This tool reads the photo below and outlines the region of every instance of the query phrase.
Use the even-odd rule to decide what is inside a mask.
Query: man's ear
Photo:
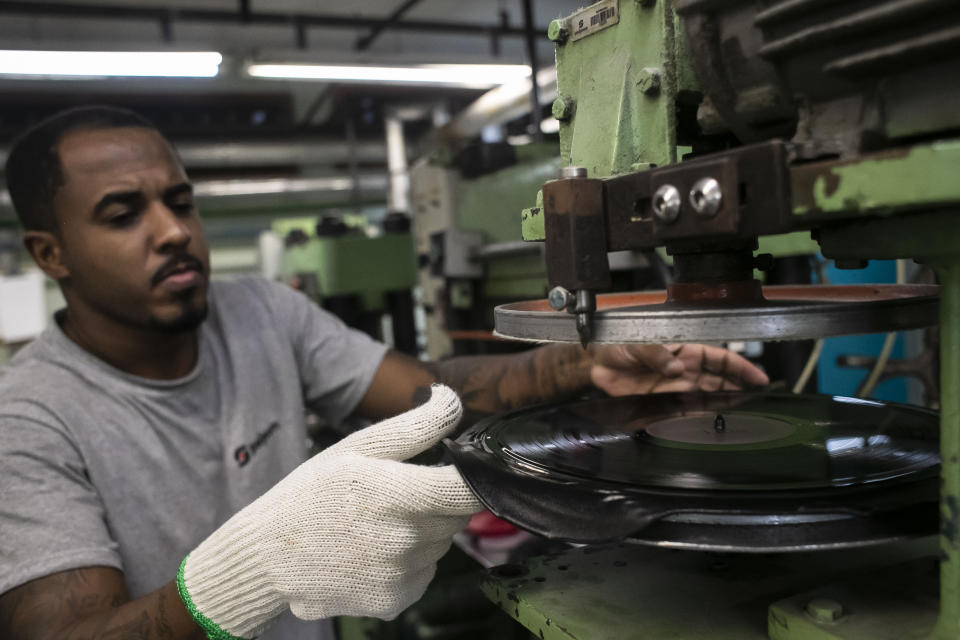
[[[59,281],[69,276],[69,270],[64,264],[62,258],[62,249],[59,238],[53,232],[30,230],[25,230],[23,234],[23,242],[26,249],[42,271],[52,279]]]

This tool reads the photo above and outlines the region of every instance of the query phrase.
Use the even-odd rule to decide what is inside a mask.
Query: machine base
[[[764,555],[724,555],[645,548],[622,544],[571,548],[559,554],[528,559],[522,564],[504,565],[490,569],[481,586],[486,596],[542,640],[662,640],[668,638],[687,640],[848,640],[926,637],[933,625],[937,610],[936,539],[926,538],[908,543],[853,551]],[[849,617],[827,625],[817,625],[803,610],[810,598],[832,596],[849,603]],[[865,585],[813,591],[808,590],[854,575]],[[829,635],[837,630],[856,629],[860,635]],[[768,608],[771,630],[783,635],[768,635]],[[877,567],[891,567],[878,577]],[[784,595],[802,593],[784,600]]]

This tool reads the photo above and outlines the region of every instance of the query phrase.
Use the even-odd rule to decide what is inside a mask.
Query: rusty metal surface
[[[934,326],[938,321],[938,287],[931,285],[893,285],[813,286],[769,286],[763,289],[765,300],[763,304],[697,306],[668,303],[666,292],[658,291],[599,295],[593,325],[593,341],[601,343],[664,343],[690,341],[765,340],[807,339],[835,335],[884,332]],[[539,341],[580,342],[574,319],[569,313],[552,311],[546,300],[533,300],[498,306],[495,311],[495,331],[500,336],[521,340]]]

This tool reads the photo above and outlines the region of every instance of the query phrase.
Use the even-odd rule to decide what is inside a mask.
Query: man
[[[13,639],[188,638],[317,638],[318,629],[290,617],[313,620],[339,615],[394,616],[422,594],[451,536],[479,506],[453,467],[423,467],[402,463],[449,432],[460,418],[460,401],[443,383],[459,392],[467,411],[478,415],[576,394],[592,385],[616,394],[766,384],[766,376],[747,361],[722,349],[699,346],[582,349],[558,344],[514,356],[476,357],[425,364],[386,350],[284,287],[251,279],[208,284],[208,253],[189,182],[172,146],[151,125],[131,112],[93,106],[61,113],[29,130],[10,150],[6,176],[28,251],[42,270],[60,284],[67,305],[44,335],[17,355],[0,379],[0,637]],[[385,421],[356,433],[307,461],[302,413],[307,405],[335,423],[349,414]]]

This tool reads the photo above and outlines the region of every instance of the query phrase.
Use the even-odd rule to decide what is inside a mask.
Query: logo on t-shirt
[[[251,443],[238,446],[234,453],[234,457],[239,467],[245,466],[253,455],[279,427],[279,422],[272,422],[265,430],[258,435]]]

